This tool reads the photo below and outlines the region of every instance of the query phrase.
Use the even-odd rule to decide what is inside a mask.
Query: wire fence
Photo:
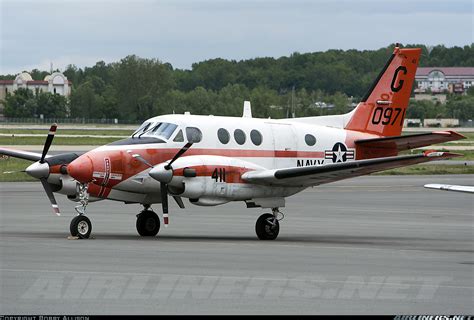
[[[123,124],[137,125],[141,123],[141,121],[134,121],[115,119],[98,119],[76,118],[10,118],[4,117],[0,119],[0,124],[49,124],[53,123],[68,124],[109,124],[113,125]]]

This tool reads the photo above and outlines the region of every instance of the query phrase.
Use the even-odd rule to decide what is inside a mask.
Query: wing
[[[421,154],[380,158],[365,160],[359,160],[350,162],[338,163],[321,166],[296,167],[270,170],[254,171],[247,172],[242,175],[243,180],[251,183],[269,185],[296,187],[303,187],[314,186],[368,174],[385,170],[415,164],[436,160],[445,159],[462,155],[453,153],[428,151]]]
[[[31,161],[38,161],[40,160],[42,155],[41,153],[37,153],[20,150],[5,148],[0,148],[0,155],[4,155],[16,158],[18,158]],[[46,156],[47,159],[50,156]]]
[[[470,193],[474,193],[474,186],[451,185],[440,184],[427,184],[423,186],[426,188],[450,191],[465,192]]]

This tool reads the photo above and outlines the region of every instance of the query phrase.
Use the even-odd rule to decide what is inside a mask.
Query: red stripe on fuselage
[[[116,174],[122,174],[122,180],[109,179],[104,186],[111,188],[121,182],[147,169],[146,165],[134,158],[130,154],[125,151],[129,147],[133,154],[139,154],[150,163],[154,165],[170,160],[180,149],[174,148],[132,149],[135,146],[125,146],[120,150],[99,150],[88,152],[87,156],[92,160],[94,172],[107,172],[104,163],[104,158],[109,158],[111,166],[111,173]],[[239,158],[324,158],[324,152],[318,151],[307,151],[275,150],[253,150],[231,149],[205,149],[191,148],[182,156],[206,156],[210,155]],[[104,183],[103,178],[96,178],[94,184],[100,185]],[[212,167],[214,169],[217,165]]]

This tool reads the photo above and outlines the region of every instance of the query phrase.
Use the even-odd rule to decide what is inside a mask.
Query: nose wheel
[[[146,209],[137,215],[136,228],[138,232],[141,236],[147,236],[152,237],[157,235],[159,231],[160,227],[160,221],[158,215],[154,212],[148,209]]]
[[[272,240],[276,239],[279,233],[279,220],[282,220],[283,214],[278,211],[278,207],[273,209],[272,208],[273,214],[267,213],[260,216],[257,220],[255,228],[257,236],[260,240]],[[280,219],[278,219],[278,214],[282,215]]]
[[[88,239],[90,236],[92,230],[92,226],[91,222],[88,217],[87,217],[83,215],[79,215],[72,219],[70,226],[70,232],[73,237],[77,237],[83,239]]]

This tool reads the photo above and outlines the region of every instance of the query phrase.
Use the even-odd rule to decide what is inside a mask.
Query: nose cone
[[[49,174],[49,165],[46,163],[42,163],[36,162],[27,167],[25,171],[28,175],[29,175],[38,179],[45,178],[47,178]]]
[[[92,181],[93,175],[93,165],[91,159],[87,155],[83,155],[67,165],[67,170],[70,176],[82,183],[87,183]]]

